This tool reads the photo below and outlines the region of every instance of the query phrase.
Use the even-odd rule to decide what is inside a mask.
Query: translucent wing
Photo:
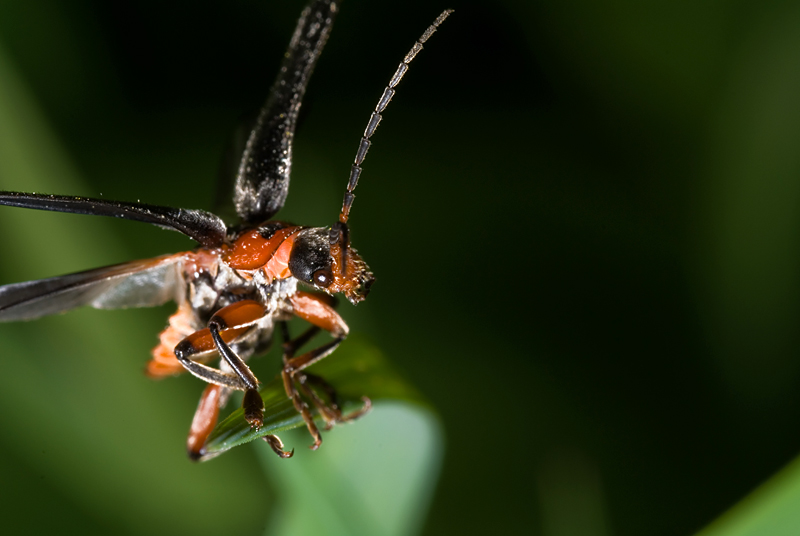
[[[292,143],[299,110],[308,82],[316,62],[328,38],[338,6],[333,0],[317,0],[310,5],[302,12],[277,78],[272,88],[268,99],[248,137],[235,180],[233,201],[238,214],[245,223],[258,223],[268,220],[277,213],[284,204],[288,191],[292,157]]]
[[[222,244],[226,236],[226,226],[220,218],[206,211],[175,208],[137,203],[120,202],[72,196],[64,196],[2,191],[0,195],[0,205],[42,210],[80,214],[109,216],[154,224],[164,228],[175,230],[184,234],[206,247],[215,247]]]
[[[51,278],[0,286],[0,321],[5,322],[9,321],[28,320],[59,313],[84,305],[102,309],[157,306],[173,299],[179,299],[177,292],[183,288],[181,271],[185,254],[181,253],[156,258],[129,262]]]

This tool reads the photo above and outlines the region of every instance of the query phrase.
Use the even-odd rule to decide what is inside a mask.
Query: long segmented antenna
[[[395,93],[395,88],[399,83],[408,69],[411,62],[423,48],[423,44],[435,33],[437,29],[454,10],[448,9],[441,13],[414,44],[398,67],[378,102],[370,118],[356,154],[352,167],[339,218],[340,224],[347,224],[351,207],[355,197],[353,193],[357,185],[362,170],[361,165],[371,144],[370,139],[376,130],[382,118],[381,114],[388,105]],[[345,225],[341,225],[339,231]],[[347,234],[346,229],[343,234]]]

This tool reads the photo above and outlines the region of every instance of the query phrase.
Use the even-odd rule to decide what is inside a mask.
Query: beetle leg
[[[330,429],[334,424],[356,418],[370,409],[369,399],[364,398],[364,407],[351,415],[343,416],[339,408],[333,388],[326,382],[317,376],[306,374],[303,370],[333,352],[348,334],[349,329],[341,317],[334,309],[335,302],[331,302],[328,296],[298,291],[291,299],[295,315],[311,323],[312,327],[296,339],[291,340],[288,335],[288,327],[283,326],[284,340],[284,366],[282,373],[286,392],[296,408],[301,414],[314,440],[310,448],[314,451],[321,444],[322,438],[307,405],[300,396],[299,389],[308,397],[317,408],[326,423],[326,429]],[[294,353],[321,329],[328,331],[335,340],[295,358]],[[310,387],[309,383],[320,385],[331,399],[331,404],[327,403]]]
[[[292,457],[294,453],[294,448],[290,451],[284,451],[282,442],[278,436],[270,434],[263,437],[264,441],[268,443],[275,453],[279,455],[282,458],[288,458]]]
[[[293,340],[289,333],[287,322],[280,322],[284,342],[282,359],[285,366],[289,359],[294,357],[296,351],[304,345],[321,330],[316,326],[311,326],[302,334]],[[314,391],[310,389],[304,384],[306,380],[307,373],[297,373],[293,380],[302,387],[301,388],[306,396],[311,399],[320,412],[320,414],[326,422],[326,430],[330,429],[336,421],[336,414],[331,412],[328,406]],[[291,392],[287,390],[287,395],[295,404],[296,410],[298,407],[293,385]],[[301,409],[297,409],[308,423],[305,412]],[[300,403],[304,403],[301,398]]]
[[[205,454],[205,444],[217,422],[220,408],[224,406],[227,396],[230,391],[226,388],[215,384],[211,384],[206,387],[199,401],[197,409],[193,418],[187,442],[187,452],[190,459],[196,461],[202,459]],[[283,444],[277,435],[268,435],[263,438],[278,455],[283,458],[290,458],[295,451],[283,451]]]
[[[259,382],[242,358],[230,348],[229,344],[243,334],[265,314],[265,308],[254,300],[243,300],[225,307],[216,312],[209,321],[208,327],[191,334],[175,346],[175,354],[181,364],[192,374],[208,382],[234,389],[245,391],[243,402],[245,418],[252,427],[259,428],[263,425],[263,402],[257,390]],[[207,366],[197,362],[198,355],[216,350],[234,373],[227,372]]]
[[[196,461],[200,459],[204,453],[203,448],[207,439],[217,422],[219,414],[219,409],[220,395],[223,389],[221,385],[209,384],[205,389],[201,397],[191,425],[189,435],[187,439],[187,451],[190,459]]]
[[[205,328],[194,333],[175,346],[174,352],[176,357],[183,367],[195,376],[209,383],[244,391],[251,387],[239,375],[222,371],[197,362],[200,358],[204,359],[208,357],[195,355],[216,350],[216,343],[209,328]],[[224,342],[223,338],[236,338],[246,330],[232,330],[221,333],[217,332],[218,338]]]
[[[333,337],[344,339],[349,332],[349,328],[342,318],[334,309],[335,303],[330,300],[326,295],[317,294],[301,291],[297,291],[290,299],[294,315],[310,323],[311,325],[329,332]]]
[[[338,422],[342,422],[343,420],[338,401],[338,396],[333,386],[318,376],[303,371],[294,373],[294,382],[319,411],[320,415],[325,421],[325,430],[329,430]],[[307,338],[306,335],[313,334],[319,330],[312,327],[297,339],[284,344],[284,352],[283,359],[285,365],[289,359],[294,357],[295,350],[302,346],[300,339]],[[311,384],[321,387],[328,396],[330,403],[322,399],[310,385]]]
[[[337,392],[334,387],[323,378],[319,376],[307,372],[303,372],[306,381],[325,392],[329,401],[328,408],[333,411],[336,417],[334,422],[330,423],[326,422],[326,429],[330,429],[333,424],[347,422],[357,419],[368,412],[371,408],[371,400],[367,397],[362,397],[363,405],[360,409],[353,411],[346,415],[342,414]]]
[[[308,376],[305,372],[300,372],[295,375],[295,382],[306,397],[310,399],[319,412],[325,423],[324,429],[328,432],[339,420],[341,414],[333,404],[326,403],[307,382]]]
[[[337,410],[340,408],[338,395],[334,387],[320,376],[305,371],[303,374],[307,383],[313,385],[324,392],[327,396],[330,402],[329,404],[332,409]]]
[[[316,326],[312,326],[295,339],[291,339],[286,322],[280,322],[284,342],[282,346],[283,352],[283,358],[284,364],[288,358],[294,357],[294,356],[297,351],[314,337],[318,333],[320,332],[320,328]]]
[[[247,332],[265,313],[264,307],[254,300],[242,300],[221,309],[210,319],[208,327],[195,332],[185,338],[175,346],[174,352],[181,365],[194,375],[208,382],[243,391],[257,387],[258,381],[241,358],[234,353],[228,345]],[[218,352],[234,372],[223,371],[206,366],[198,362],[206,359],[211,352]]]
[[[243,382],[246,387],[242,403],[245,419],[253,428],[260,429],[263,425],[263,401],[258,391],[259,382],[242,358],[237,355],[223,339],[220,334],[220,318],[215,314],[209,322],[209,331],[216,347],[225,361],[235,372],[237,377]],[[274,444],[270,443],[275,450]]]
[[[298,372],[294,377],[295,385],[299,385],[304,394],[312,401],[319,411],[326,423],[325,429],[328,430],[333,426],[341,415],[336,411],[337,407],[336,403],[330,405],[320,398],[315,391],[305,384],[308,376],[314,376],[304,372]],[[293,340],[289,333],[287,322],[281,322],[282,334],[284,339],[282,360],[285,366],[290,358],[294,358],[296,351],[304,345],[321,330],[316,326],[311,326],[302,334]],[[331,385],[324,382],[327,387],[326,392],[333,401],[337,396]],[[314,378],[318,378],[323,381],[325,381],[315,375]],[[289,395],[291,399],[294,395]]]
[[[342,414],[335,388],[321,377],[302,370],[333,352],[343,339],[338,339],[328,344],[297,358],[284,358],[285,362],[284,370],[293,380],[290,397],[294,401],[298,400],[296,386],[311,400],[326,423],[325,430],[329,430],[336,424],[352,421],[367,413],[371,408],[371,400],[367,397],[362,397],[363,404],[361,408],[346,415]],[[310,385],[315,385],[327,394],[330,402],[324,401]],[[314,433],[315,427],[308,426],[316,441],[317,437]],[[284,376],[284,385],[288,390],[286,376]],[[310,424],[304,413],[307,426]]]
[[[248,390],[256,389],[259,382],[242,358],[237,355],[230,347],[220,334],[220,326],[215,321],[215,317],[212,317],[208,329],[214,343],[219,353],[243,383]]]
[[[302,416],[310,433],[314,439],[314,443],[309,447],[313,450],[316,450],[322,442],[321,436],[312,416],[307,404],[302,399],[298,390],[295,385],[295,381],[300,379],[295,376],[306,367],[322,359],[334,351],[344,338],[338,338],[333,341],[300,356],[287,359],[281,372],[287,396],[291,399],[296,409]]]

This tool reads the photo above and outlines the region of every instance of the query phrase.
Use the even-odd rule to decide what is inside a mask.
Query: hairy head
[[[329,228],[308,228],[297,233],[289,261],[289,269],[297,279],[329,294],[343,293],[348,300],[355,304],[365,299],[374,280],[374,276],[367,265],[353,248],[347,243],[336,242],[331,245]]]

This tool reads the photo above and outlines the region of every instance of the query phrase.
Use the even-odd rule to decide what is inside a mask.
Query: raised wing
[[[213,214],[199,210],[183,209],[135,203],[119,202],[80,197],[0,191],[0,205],[14,206],[24,208],[89,215],[109,216],[154,224],[164,228],[175,230],[184,234],[206,247],[216,247],[224,242],[226,235],[226,227],[223,221]]]
[[[134,261],[52,278],[0,286],[0,322],[28,320],[59,313],[84,305],[102,309],[156,306],[181,297],[176,294],[183,288],[181,272],[186,253],[180,253],[144,260]]]
[[[288,191],[292,158],[292,143],[299,110],[308,82],[316,62],[328,38],[338,6],[333,0],[316,0],[304,10],[299,20],[277,78],[272,88],[268,99],[248,137],[235,181],[233,198],[236,211],[245,223],[258,223],[268,220],[277,213],[284,204]]]

